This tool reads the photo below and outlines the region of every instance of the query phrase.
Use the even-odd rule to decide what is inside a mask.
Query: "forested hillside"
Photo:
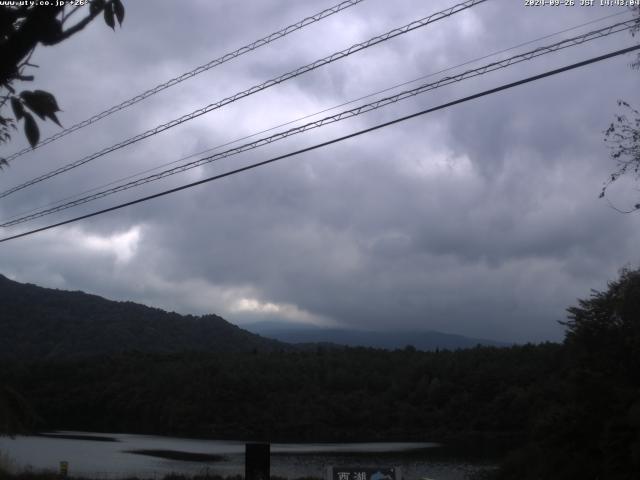
[[[26,360],[82,357],[130,351],[159,352],[169,353],[190,350],[225,352],[286,349],[286,344],[261,337],[238,328],[216,315],[194,316],[185,316],[130,302],[117,302],[84,293],[50,289],[11,281],[0,274],[0,357]]]

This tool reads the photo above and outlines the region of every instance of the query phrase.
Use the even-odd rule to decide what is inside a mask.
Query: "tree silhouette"
[[[18,94],[15,83],[33,81],[34,77],[25,73],[27,69],[37,67],[29,62],[34,51],[38,45],[52,46],[60,43],[84,29],[93,19],[102,14],[107,25],[114,30],[116,19],[121,26],[125,13],[121,0],[94,0],[87,3],[87,9],[82,6],[56,5],[43,6],[29,5],[0,5],[0,144],[10,141],[12,130],[17,130],[17,123],[22,121],[26,137],[33,148],[38,143],[40,132],[33,113],[41,120],[48,119],[60,125],[55,112],[61,111],[53,94],[42,90],[23,90]],[[0,434],[13,434],[28,428],[30,416],[28,409],[19,393],[8,387],[0,384]],[[68,27],[69,20],[78,12],[86,12],[85,17]],[[0,168],[7,165],[5,158],[0,158]],[[10,105],[11,113],[5,112]]]
[[[619,100],[618,105],[627,111],[616,115],[614,120],[606,131],[604,140],[609,145],[611,158],[616,161],[617,168],[609,177],[603,186],[599,198],[604,198],[608,187],[624,175],[630,174],[634,176],[636,180],[640,180],[640,112],[625,101]],[[640,32],[640,6],[631,7],[637,14],[636,26],[631,31],[633,37]],[[640,200],[630,210],[615,209],[623,213],[629,213],[640,210]],[[640,70],[640,54],[635,61],[631,64],[632,68]]]
[[[91,0],[85,5],[35,6],[36,5],[0,6],[0,144],[10,141],[12,130],[17,130],[17,124],[22,121],[26,137],[33,148],[38,143],[40,135],[38,125],[33,114],[41,120],[50,120],[60,125],[55,113],[60,110],[53,94],[42,90],[25,90],[17,93],[15,83],[33,81],[33,75],[26,74],[27,70],[37,66],[29,63],[34,51],[38,45],[52,46],[60,43],[81,31],[101,13],[106,24],[114,30],[116,21],[121,25],[125,14],[125,10],[121,0]],[[77,12],[85,12],[85,16],[72,25],[68,25]],[[0,168],[8,163],[0,158]],[[11,112],[2,112],[10,106]]]
[[[601,369],[605,367],[604,358],[598,358],[601,352],[605,358],[612,359],[610,368],[620,374],[622,365],[634,363],[620,361],[619,357],[625,355],[634,356],[636,363],[640,358],[640,269],[632,270],[627,268],[622,270],[619,279],[610,283],[606,292],[593,291],[590,298],[579,300],[579,305],[568,308],[569,318],[568,322],[562,322],[567,328],[566,342],[573,347],[579,348],[584,357]]]
[[[0,435],[5,434],[10,436],[29,431],[36,418],[35,414],[23,397],[17,392],[9,387],[0,385]]]

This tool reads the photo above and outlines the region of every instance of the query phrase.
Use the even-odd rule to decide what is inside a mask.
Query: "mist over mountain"
[[[269,351],[291,348],[285,344],[250,333],[228,322],[216,315],[193,316],[179,314],[131,302],[119,302],[78,291],[65,291],[18,283],[0,275],[0,357],[7,359],[46,359],[79,357],[133,351],[160,353],[170,353],[186,351],[220,352]]]
[[[367,331],[294,325],[284,322],[260,322],[240,328],[213,314],[201,316],[183,315],[131,302],[114,301],[79,291],[65,291],[16,282],[0,275],[0,358],[21,359],[54,359],[106,355],[129,351],[152,353],[171,353],[187,351],[216,352],[238,352],[287,350],[296,348],[293,344],[305,344],[305,348],[313,348],[317,344],[339,346],[361,346],[393,350],[411,345],[420,350],[472,348],[478,345],[493,346],[505,346],[498,342],[430,331]]]
[[[262,336],[293,344],[306,344],[327,343],[339,346],[366,347],[378,348],[391,350],[403,348],[410,345],[419,350],[428,351],[439,349],[455,350],[465,348],[472,348],[479,345],[486,346],[508,346],[508,344],[486,339],[481,339],[433,331],[416,331],[412,330],[386,331],[362,330],[339,328],[329,328],[311,325],[303,325],[284,322],[271,321],[242,325],[246,330]]]

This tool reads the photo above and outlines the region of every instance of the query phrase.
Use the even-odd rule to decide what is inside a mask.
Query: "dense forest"
[[[504,478],[562,478],[632,479],[640,467],[640,270],[627,270],[604,292],[596,292],[569,310],[564,343],[502,347],[482,347],[453,351],[420,352],[411,346],[394,351],[359,348],[332,349],[320,346],[308,351],[283,349],[226,353],[184,352],[171,354],[131,352],[112,355],[27,362],[7,359],[0,362],[0,380],[22,394],[33,411],[34,428],[148,433],[273,441],[292,440],[413,440],[469,442],[477,449],[498,443],[511,447],[499,474]]]
[[[556,344],[501,349],[488,347],[450,352],[418,352],[411,348],[393,352],[362,348],[333,350],[320,347],[314,352],[295,352],[215,355],[203,353],[160,355],[142,353],[62,362],[12,363],[2,365],[2,379],[27,396],[41,419],[40,429],[116,431],[246,439],[293,440],[432,440],[459,433],[519,434],[525,429],[528,418],[548,400],[550,384],[541,389],[536,380],[550,376],[562,361],[562,349]]]

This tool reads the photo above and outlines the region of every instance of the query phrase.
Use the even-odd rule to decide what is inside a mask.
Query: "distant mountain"
[[[0,275],[0,358],[26,359],[67,358],[132,351],[167,353],[186,351],[231,352],[250,351],[268,351],[293,348],[274,340],[263,338],[240,328],[215,315],[196,316],[179,314],[130,302],[119,302],[84,293],[44,288],[35,285],[18,283]]]
[[[298,344],[317,344],[321,343],[338,345],[371,347],[394,350],[411,345],[419,350],[429,351],[439,349],[446,349],[451,350],[474,347],[478,345],[489,346],[507,346],[508,344],[485,339],[480,339],[434,331],[370,331],[347,329],[318,327],[309,325],[300,326],[288,324],[284,322],[261,322],[243,326],[244,328],[256,334],[289,343]]]

